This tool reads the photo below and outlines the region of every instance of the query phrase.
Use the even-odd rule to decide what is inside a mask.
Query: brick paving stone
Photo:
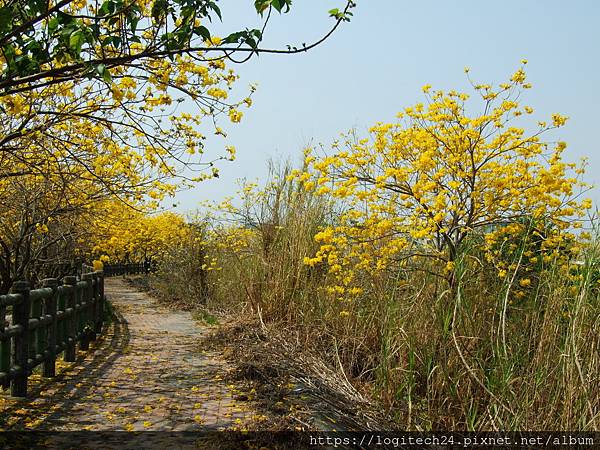
[[[129,431],[194,431],[232,429],[243,429],[255,414],[250,403],[233,399],[239,391],[223,382],[227,371],[232,370],[218,352],[204,352],[199,347],[200,339],[208,329],[193,320],[188,312],[170,311],[144,293],[136,291],[120,278],[107,278],[105,291],[116,313],[116,319],[101,339],[87,353],[79,353],[79,360],[73,364],[62,363],[63,371],[54,379],[31,384],[30,399],[12,400],[3,413],[12,415],[4,429],[70,430]],[[15,411],[26,412],[19,416]]]

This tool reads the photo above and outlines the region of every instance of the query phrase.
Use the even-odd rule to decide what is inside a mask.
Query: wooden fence
[[[34,368],[43,364],[42,377],[55,377],[55,364],[57,356],[64,351],[64,361],[74,362],[76,358],[76,345],[83,351],[88,350],[90,344],[102,330],[105,298],[104,293],[104,274],[100,271],[82,274],[80,279],[74,276],[66,276],[61,281],[51,278],[43,281],[42,288],[31,290],[28,281],[16,281],[9,294],[0,295],[0,385],[10,389],[11,396],[22,397],[27,395],[28,378]],[[10,317],[6,317],[9,311]]]
[[[155,265],[149,262],[145,262],[141,263],[115,264],[108,265],[104,265],[103,270],[105,276],[131,275],[134,274],[147,274],[155,270]]]

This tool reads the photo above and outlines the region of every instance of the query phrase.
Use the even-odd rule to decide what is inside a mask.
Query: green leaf
[[[98,11],[98,16],[100,17],[105,16],[109,14],[109,2],[107,1],[105,1],[101,6]]]
[[[104,64],[98,64],[95,68],[96,71],[99,76],[107,83],[112,83],[112,79],[111,75],[109,71]]]
[[[220,9],[216,4],[215,2],[209,2],[209,6],[217,15],[222,22],[222,14]],[[210,19],[210,16],[209,17]]]
[[[54,34],[59,25],[59,19],[56,17],[52,17],[48,22],[48,30],[49,34]]]
[[[58,11],[56,17],[58,21],[59,24],[66,25],[71,23],[75,20],[74,17],[62,11]]]
[[[119,6],[114,0],[106,0],[101,6],[99,10],[98,9],[98,14],[100,17],[114,14],[117,10]]]
[[[26,5],[30,8],[30,12],[31,12],[37,15],[37,14],[42,12],[46,10],[47,5],[47,1],[45,0],[29,0]]]
[[[106,83],[112,83],[112,77],[108,69],[107,69],[105,70],[104,70],[102,78]]]
[[[291,1],[292,0],[272,0],[271,3],[274,8],[279,12],[281,13],[284,8],[285,8],[284,14],[290,11]]]
[[[155,1],[152,6],[151,13],[152,17],[158,22],[161,17],[167,13],[167,9],[168,3],[166,0],[155,0]]]
[[[137,17],[132,17],[129,19],[129,23],[131,32],[135,33],[137,26],[139,22],[139,18]]]
[[[5,6],[5,7],[0,8],[0,34],[4,34],[9,33],[12,28],[12,13],[11,9]]]
[[[198,26],[193,29],[194,33],[195,34],[203,38],[203,40],[209,40],[211,36],[209,31],[206,27],[202,26]]]
[[[271,0],[271,5],[280,13],[285,3],[283,0]]]
[[[256,0],[255,3],[255,9],[261,16],[267,8],[271,5],[271,0]]]
[[[244,33],[242,32],[234,32],[236,33],[232,33],[226,37],[221,41],[224,43],[237,43],[241,40],[240,39],[244,37]]]
[[[77,30],[70,34],[69,42],[69,46],[75,55],[80,55],[82,46],[85,42],[85,36],[81,30]]]

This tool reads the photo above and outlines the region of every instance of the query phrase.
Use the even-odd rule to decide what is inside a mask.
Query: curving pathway
[[[30,398],[22,400],[0,398],[0,429],[132,431],[198,431],[231,429],[244,430],[247,424],[267,419],[252,410],[247,394],[242,394],[223,380],[230,367],[217,352],[203,352],[199,347],[200,338],[208,330],[192,319],[190,313],[170,310],[160,305],[145,293],[138,292],[119,278],[108,278],[105,291],[114,308],[116,318],[102,338],[86,353],[80,353],[77,363],[61,364],[62,370],[56,378],[48,381],[34,378],[30,391]]]

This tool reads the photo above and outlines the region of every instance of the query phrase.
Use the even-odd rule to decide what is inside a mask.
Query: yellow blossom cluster
[[[310,148],[304,153],[307,169],[292,174],[306,189],[335,199],[344,211],[338,222],[327,227],[314,237],[320,244],[320,250],[304,262],[309,265],[326,264],[339,281],[338,294],[347,293],[358,273],[364,271],[373,273],[402,265],[418,256],[440,261],[440,274],[452,272],[455,261],[467,237],[488,232],[506,224],[513,224],[526,217],[536,221],[550,223],[560,237],[581,218],[590,204],[577,198],[578,192],[587,186],[579,180],[584,166],[563,161],[566,143],[550,144],[540,138],[548,130],[563,126],[567,118],[558,114],[552,115],[551,125],[541,121],[533,130],[526,123],[520,127],[515,121],[519,115],[533,113],[533,108],[519,104],[521,90],[530,88],[522,66],[508,81],[495,88],[490,85],[472,83],[481,112],[473,114],[471,95],[454,91],[433,91],[430,86],[424,86],[426,101],[404,109],[396,123],[378,123],[372,127],[368,138],[359,137],[353,132],[342,136],[328,155],[317,157]],[[551,250],[558,246],[547,237],[545,245]]]
[[[496,268],[498,278],[514,290],[514,294],[517,299],[525,297],[526,293],[535,288],[544,269],[557,267],[563,275],[576,281],[570,274],[571,262],[579,258],[582,247],[590,237],[584,233],[576,235],[572,232],[564,230],[555,223],[547,221],[536,221],[531,218],[524,219],[504,224],[499,224],[484,235],[483,245],[485,260]]]
[[[240,122],[243,113],[238,109],[252,105],[249,97],[236,101],[228,101],[228,91],[238,77],[220,58],[201,62],[189,55],[178,55],[172,59],[144,59],[134,67],[122,66],[113,68],[109,80],[89,80],[78,84],[67,82],[0,96],[0,109],[6,114],[0,125],[0,141],[3,157],[0,167],[0,176],[22,172],[56,173],[77,170],[82,178],[97,180],[113,194],[125,196],[128,201],[137,202],[148,198],[160,200],[182,184],[214,177],[214,160],[233,160],[233,152],[229,149],[221,155],[211,155],[211,161],[204,163],[206,133],[201,131],[201,126],[213,126],[216,135],[227,136],[216,124],[219,115],[228,115],[232,123]],[[186,100],[192,102],[195,112],[180,111],[180,104]],[[185,169],[191,174],[188,178],[178,177]],[[48,168],[48,162],[54,162],[54,167]],[[103,51],[110,52],[110,45]]]
[[[125,209],[116,215],[125,217],[130,206],[145,211],[158,207],[166,197],[195,182],[218,176],[217,160],[234,160],[235,148],[227,145],[223,151],[213,151],[207,162],[205,143],[209,132],[226,138],[226,132],[218,126],[222,116],[235,123],[243,118],[240,109],[252,105],[250,97],[234,100],[227,94],[239,77],[219,58],[207,58],[202,55],[181,54],[172,58],[143,58],[132,65],[124,64],[106,69],[102,79],[86,78],[77,83],[71,81],[25,86],[21,92],[6,92],[0,95],[0,195],[0,235],[2,275],[0,290],[6,291],[14,279],[43,277],[43,267],[71,263],[85,257],[93,223],[101,227],[105,217],[114,213],[111,204],[122,204]],[[134,227],[131,236],[112,230],[111,236],[118,239],[106,249],[105,259],[135,257],[150,238],[142,234],[158,224],[150,224],[147,230]],[[107,58],[121,51],[109,42],[96,50]],[[95,7],[87,2],[70,3],[73,12]],[[140,1],[139,6],[145,14],[151,14],[151,2]],[[144,52],[143,43],[131,42],[132,51]],[[59,68],[65,61],[52,61]],[[130,223],[147,221],[137,218]],[[104,255],[98,250],[96,257]]]
[[[183,217],[177,213],[166,212],[155,214],[149,214],[132,208],[121,203],[112,201],[103,205],[104,213],[94,222],[94,233],[89,244],[91,259],[95,258],[104,262],[138,262],[158,259],[170,248],[185,240],[190,232]]]

